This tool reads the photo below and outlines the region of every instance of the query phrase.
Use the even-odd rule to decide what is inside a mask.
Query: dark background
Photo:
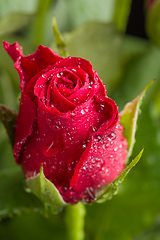
[[[131,11],[130,13],[127,27],[126,32],[128,34],[141,37],[143,38],[147,38],[144,26],[145,22],[144,17],[145,12],[144,9],[145,1],[143,0],[132,0],[132,4]]]

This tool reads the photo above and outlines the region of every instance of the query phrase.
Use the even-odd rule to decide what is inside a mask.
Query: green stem
[[[83,240],[85,235],[84,234],[84,220],[86,211],[85,208],[84,204],[80,203],[79,203],[75,205],[68,205],[66,208],[66,216],[65,220],[66,222],[67,234],[68,240]]]
[[[37,45],[43,44],[43,31],[45,26],[44,25],[44,21],[47,11],[49,8],[53,1],[54,0],[39,0],[38,10],[37,11],[37,15],[35,19],[35,21],[33,25],[33,30],[32,30],[33,32],[31,33],[35,43]]]

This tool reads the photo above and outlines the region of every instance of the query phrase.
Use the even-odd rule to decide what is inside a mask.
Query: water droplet
[[[60,129],[60,127],[56,125],[54,125],[53,124],[52,129],[55,130],[59,131]]]
[[[51,157],[58,153],[60,149],[60,144],[55,144],[55,142],[53,141],[48,144],[43,148],[43,152],[46,157]]]
[[[103,144],[102,147],[104,150],[109,147],[109,144]]]
[[[55,170],[57,169],[55,165],[51,165],[53,166],[51,167],[54,171]]]
[[[116,138],[116,134],[114,132],[110,134],[111,138],[111,139],[115,139]]]
[[[118,147],[115,147],[114,149],[115,153],[118,149]]]
[[[72,118],[76,115],[74,112],[70,112],[72,113],[70,114]]]
[[[97,135],[95,139],[94,137],[94,141],[98,142],[102,139],[100,135]]]
[[[85,143],[84,145],[83,143],[82,148],[85,149],[87,145]]]
[[[82,108],[81,113],[83,116],[85,113],[85,112]]]
[[[61,78],[59,77],[63,76],[63,72],[59,72],[57,75],[58,78]]]
[[[107,114],[106,113],[106,108],[104,104],[99,104],[97,107],[97,112],[103,115]]]
[[[27,159],[30,158],[31,158],[31,154],[28,154],[26,157]]]

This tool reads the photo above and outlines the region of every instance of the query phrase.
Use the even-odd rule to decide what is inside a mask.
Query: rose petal
[[[63,58],[59,56],[52,51],[47,47],[45,47],[41,45],[39,45],[35,53],[28,56],[24,56],[22,52],[21,47],[17,44],[19,43],[11,44],[4,42],[4,47],[5,49],[15,62],[15,68],[18,72],[20,77],[21,82],[20,87],[21,85],[21,89],[25,89],[25,88],[32,77],[50,65],[53,65],[58,61],[62,59]]]
[[[105,97],[101,96],[100,98],[95,97],[96,105],[96,112],[103,115],[105,119],[99,130],[100,131],[107,130],[105,129],[111,128],[117,124],[119,119],[119,115],[117,106],[113,100],[106,96]],[[113,130],[114,129],[110,130],[113,131]],[[109,131],[108,132],[109,134]]]
[[[8,53],[14,62],[16,62],[16,61],[19,57],[24,56],[23,54],[22,47],[16,42],[13,44],[9,44],[8,42],[4,41],[3,40],[3,44],[4,48]]]
[[[23,92],[22,93],[22,94],[20,102],[20,107],[16,125],[15,135],[15,139],[14,154],[17,162],[21,161],[19,159],[20,151],[24,143],[24,142],[29,135],[31,135],[31,134],[33,130],[32,126],[36,116],[36,108],[35,103],[31,101],[29,97]]]
[[[112,182],[116,178],[119,176],[120,172],[124,169],[125,165],[125,161],[127,153],[127,142],[122,133],[122,129],[120,125],[116,132],[113,136],[107,134],[107,130],[105,134],[96,138],[92,138],[92,139],[86,150],[83,154],[80,161],[77,165],[72,178],[70,182],[70,187],[73,188],[73,191],[80,192],[89,197],[87,190],[92,187],[95,193],[97,191],[101,188]]]

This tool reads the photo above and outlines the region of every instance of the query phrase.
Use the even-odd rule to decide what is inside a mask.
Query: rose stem
[[[86,212],[85,205],[79,202],[78,204],[74,205],[68,205],[66,208],[66,215],[65,219],[66,223],[67,233],[68,240],[83,240],[85,235],[84,232],[84,220]]]

